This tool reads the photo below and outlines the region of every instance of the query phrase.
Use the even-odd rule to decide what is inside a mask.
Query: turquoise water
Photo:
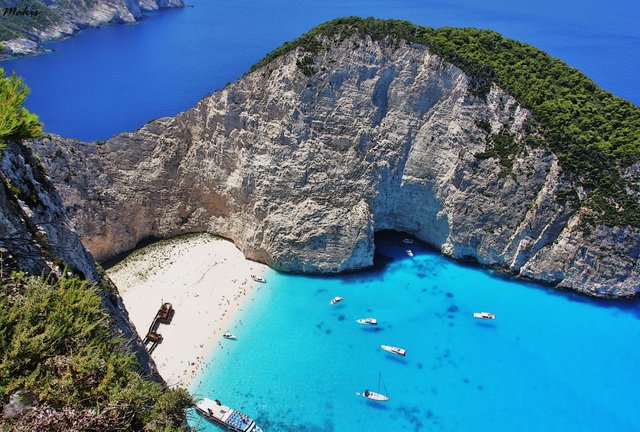
[[[41,116],[47,131],[84,140],[105,139],[116,133],[136,129],[151,119],[175,114],[189,108],[207,94],[238,78],[267,53],[322,22],[338,17],[352,15],[406,19],[425,26],[467,26],[494,29],[510,37],[530,43],[582,70],[603,87],[638,104],[640,100],[640,87],[636,84],[640,71],[640,3],[636,0],[585,0],[581,1],[531,0],[526,1],[498,0],[413,0],[297,1],[267,0],[263,1],[189,0],[194,7],[149,14],[147,19],[136,25],[113,25],[97,30],[88,30],[67,40],[47,44],[55,53],[5,62],[1,65],[23,76],[33,91],[25,105]]]
[[[407,257],[399,237],[384,235],[377,239],[380,252],[388,258],[373,271],[337,277],[317,278],[267,272],[268,286],[245,311],[233,329],[240,339],[212,352],[210,366],[193,388],[200,396],[217,397],[257,418],[266,431],[459,431],[485,427],[497,431],[639,431],[640,304],[636,302],[603,302],[494,276],[483,270],[458,265],[416,244],[414,258]],[[532,44],[584,71],[601,86],[638,104],[640,100],[640,25],[640,2],[627,0],[566,2],[548,0],[516,1],[439,0],[297,1],[232,1],[190,0],[195,7],[154,13],[138,25],[116,25],[84,32],[68,40],[49,43],[55,53],[5,62],[0,65],[23,76],[33,91],[26,104],[45,121],[46,130],[85,140],[106,138],[118,132],[135,129],[151,119],[184,111],[205,95],[237,78],[269,51],[318,24],[336,17],[352,15],[407,19],[424,26],[470,26],[491,29]],[[377,390],[379,373],[392,400],[379,406],[354,395],[366,388]],[[408,350],[407,359],[396,358],[378,349],[381,343],[402,346]],[[375,330],[360,328],[353,320],[367,316],[377,317],[381,323]],[[498,318],[491,322],[475,321],[470,314],[483,310],[494,312]],[[346,297],[345,303],[332,307],[327,302],[337,294]]]
[[[401,235],[385,233],[375,239],[380,256],[376,270],[337,277],[313,277],[267,272],[268,286],[232,327],[239,340],[225,342],[211,353],[211,367],[201,373],[191,389],[200,397],[218,398],[256,418],[266,431],[467,431],[476,428],[497,431],[632,431],[640,429],[640,376],[637,369],[640,362],[640,304],[636,302],[613,302],[599,301],[498,276],[478,268],[457,264],[417,244],[410,246],[416,256],[407,257]],[[379,373],[382,377],[381,391],[392,398],[387,404],[373,403],[354,394],[367,388],[377,390]],[[380,343],[407,348],[405,359],[381,351]],[[371,315],[380,321],[377,328],[362,328],[354,320]],[[496,321],[483,321],[472,318],[473,311],[490,311],[497,315]],[[338,294],[346,300],[333,307],[327,302]],[[214,426],[204,425],[204,431],[218,431]]]

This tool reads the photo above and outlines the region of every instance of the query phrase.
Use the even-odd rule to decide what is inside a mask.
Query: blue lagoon
[[[496,431],[610,431],[633,430],[640,424],[637,365],[640,360],[640,349],[634,341],[640,336],[640,304],[633,302],[595,300],[508,278],[477,267],[458,264],[419,244],[405,245],[401,234],[383,233],[375,238],[378,252],[376,267],[369,271],[333,277],[315,277],[267,272],[268,289],[261,292],[260,298],[239,316],[232,330],[240,339],[223,344],[210,354],[209,366],[202,370],[191,388],[197,397],[214,397],[254,417],[265,431],[343,431],[366,430],[395,431],[458,431],[489,428]],[[383,403],[371,402],[355,394],[366,389],[377,391],[379,373],[390,401]],[[396,345],[408,349],[405,359],[381,350],[380,344]],[[360,327],[354,320],[370,316],[378,319],[378,326]],[[497,315],[495,321],[473,319],[473,312],[490,311]],[[329,301],[338,294],[346,300],[331,306]],[[406,256],[407,247],[415,253],[413,257]],[[204,430],[216,431],[214,426],[206,425]]]
[[[418,243],[408,246],[400,234],[382,233],[377,236],[377,265],[369,271],[330,277],[301,276],[268,271],[266,288],[237,318],[230,330],[239,338],[215,347],[191,388],[196,396],[214,398],[255,418],[265,431],[466,431],[477,428],[498,431],[630,431],[640,429],[640,377],[636,369],[640,363],[640,302],[596,300],[501,276],[480,268],[456,263]],[[555,1],[514,2],[438,1],[272,2],[190,1],[196,7],[160,12],[133,26],[113,25],[49,44],[52,54],[3,62],[2,67],[24,77],[33,92],[25,104],[45,122],[45,131],[86,140],[105,139],[116,133],[137,128],[152,118],[173,115],[194,105],[200,98],[239,77],[268,52],[328,19],[350,15],[405,19],[424,26],[468,26],[492,29],[542,49],[580,69],[612,93],[639,103],[640,43],[640,2],[584,1],[578,8]],[[377,389],[380,375],[390,400],[383,404],[370,402],[355,393]],[[408,349],[405,359],[381,350],[381,343]],[[354,320],[368,316],[379,319],[376,327],[360,327]],[[488,321],[473,319],[473,312],[492,311],[498,318]],[[202,422],[203,431],[219,430],[193,413],[191,423]],[[346,299],[335,306],[328,302],[337,295]]]

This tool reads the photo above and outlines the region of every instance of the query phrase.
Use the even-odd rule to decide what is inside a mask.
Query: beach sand
[[[267,266],[245,259],[243,255],[231,242],[206,234],[181,237],[153,244],[137,251],[106,272],[117,286],[130,318],[143,340],[162,302],[171,302],[175,311],[171,324],[160,324],[157,331],[164,338],[152,354],[160,373],[169,386],[189,387],[213,346],[221,341],[222,337],[235,313],[241,310],[246,301],[260,289],[261,284],[253,281],[249,275],[261,276]]]

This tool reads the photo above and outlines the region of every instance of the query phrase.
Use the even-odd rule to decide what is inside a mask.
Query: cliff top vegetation
[[[60,17],[54,9],[47,7],[41,0],[0,0],[0,41],[8,40],[16,38],[26,37],[35,30],[42,30],[60,21]],[[4,8],[14,8],[21,10],[26,9],[31,12],[38,12],[15,16],[11,14],[4,14]]]
[[[587,193],[585,198],[574,204],[583,208],[583,219],[587,222],[640,227],[640,205],[625,189],[638,190],[638,184],[631,184],[622,177],[621,170],[640,161],[640,108],[630,102],[605,91],[578,70],[534,47],[502,36],[498,32],[468,28],[431,28],[418,26],[406,21],[351,17],[346,17],[325,23],[273,51],[251,68],[253,72],[276,58],[298,48],[312,55],[329,48],[327,40],[343,40],[353,35],[380,40],[389,37],[427,46],[434,53],[463,70],[471,79],[471,91],[480,98],[485,96],[493,82],[512,95],[521,103],[534,112],[537,123],[531,128],[542,131],[542,139],[536,139],[537,134],[531,134],[529,144],[547,146],[557,155],[564,170],[573,181],[574,185]],[[306,64],[304,72],[312,71],[311,64]],[[576,192],[564,194],[578,199]]]

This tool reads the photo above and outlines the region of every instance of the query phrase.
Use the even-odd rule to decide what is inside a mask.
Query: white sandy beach
[[[172,303],[175,313],[169,326],[161,323],[157,331],[164,339],[152,354],[160,373],[170,386],[189,387],[205,357],[216,343],[220,342],[234,314],[240,311],[254,289],[260,289],[260,284],[253,281],[249,275],[260,275],[269,267],[246,259],[243,255],[231,242],[212,236],[204,234],[160,242],[139,250],[106,272],[117,286],[127,310],[141,338],[145,337],[147,331],[163,301]]]

